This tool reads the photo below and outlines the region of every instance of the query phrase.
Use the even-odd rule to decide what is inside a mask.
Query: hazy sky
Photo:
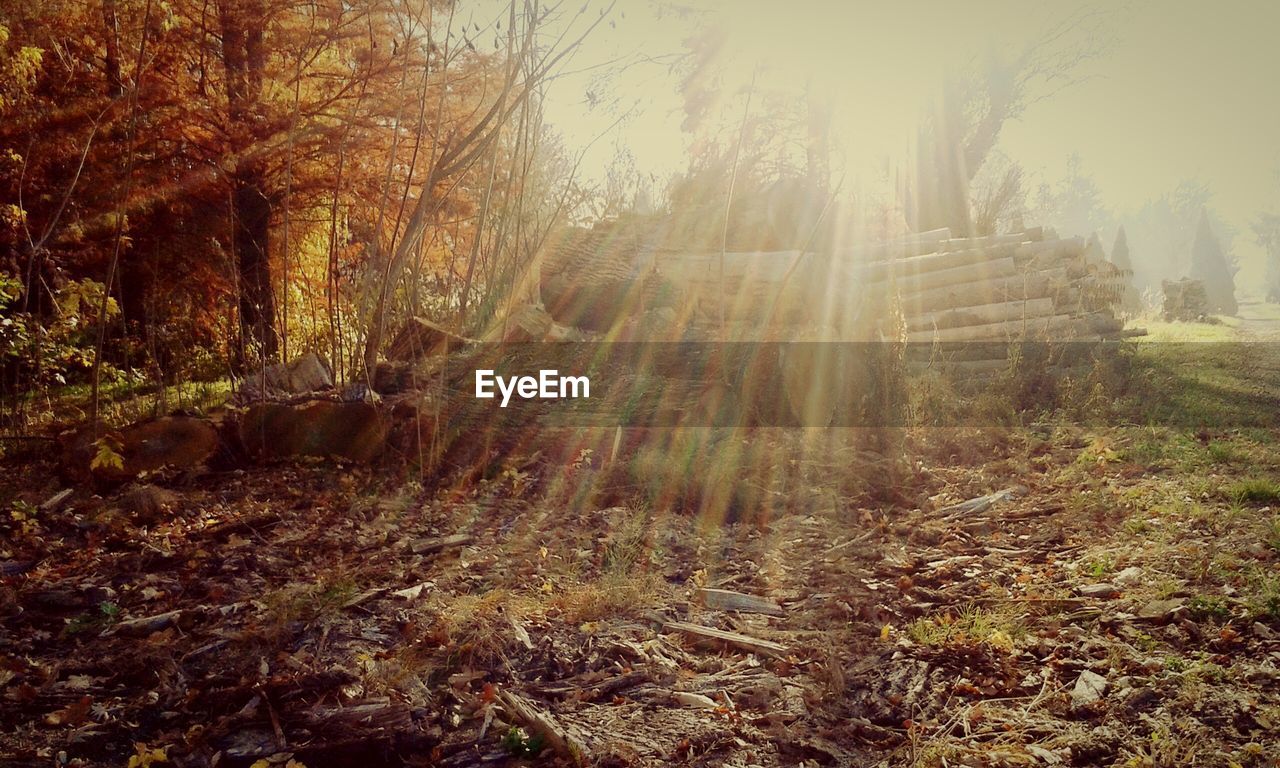
[[[921,109],[946,74],[990,53],[1013,55],[1064,18],[1083,13],[1102,14],[1104,34],[1112,40],[1107,53],[1077,70],[1088,79],[1031,106],[1020,120],[1006,125],[999,149],[1033,173],[1050,182],[1063,175],[1069,155],[1078,153],[1109,207],[1122,215],[1171,190],[1183,178],[1209,182],[1220,214],[1242,231],[1235,248],[1245,264],[1258,256],[1246,224],[1260,209],[1280,209],[1280,44],[1280,3],[1263,0],[1134,0],[1101,4],[1071,1],[979,0],[972,2],[837,2],[833,0],[690,0],[661,7],[639,0],[618,0],[607,23],[594,34],[569,67],[586,68],[625,56],[677,54],[699,23],[715,25],[727,31],[725,112],[740,113],[744,88],[754,73],[763,87],[802,87],[806,80],[832,91],[836,103],[834,125],[852,171],[907,154]],[[595,81],[599,68],[563,78],[550,89],[545,110],[572,152],[599,138],[587,154],[584,172],[599,179],[621,145],[632,151],[638,168],[662,181],[686,164],[679,82],[661,63],[632,67],[608,85]],[[589,16],[608,3],[590,0]],[[630,115],[611,130],[621,111]],[[1251,264],[1243,279],[1255,279]]]

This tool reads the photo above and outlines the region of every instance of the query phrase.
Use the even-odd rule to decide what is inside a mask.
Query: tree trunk
[[[271,277],[269,257],[269,241],[272,204],[265,191],[261,173],[253,169],[237,174],[234,180],[233,198],[234,242],[240,286],[240,320],[242,350],[250,339],[256,344],[258,352],[265,360],[276,355],[278,348],[278,337],[275,326],[275,298]]]
[[[103,15],[106,47],[104,65],[108,83],[108,96],[112,98],[118,98],[124,94],[124,88],[121,73],[116,0],[103,0]]]
[[[275,323],[275,298],[271,280],[269,237],[273,206],[264,169],[250,161],[239,165],[232,177],[232,237],[240,286],[241,358],[245,359],[249,340],[254,341],[261,359],[275,357],[279,344]],[[257,108],[261,95],[265,57],[263,34],[267,23],[265,3],[261,0],[220,0],[217,4],[222,35],[221,52],[226,74],[225,85],[229,116],[233,124],[253,126],[261,121]],[[254,139],[251,132],[240,140],[252,144]]]

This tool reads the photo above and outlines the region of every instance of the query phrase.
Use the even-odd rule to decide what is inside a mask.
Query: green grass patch
[[[1221,441],[1211,441],[1207,448],[1210,459],[1217,464],[1234,464],[1243,463],[1247,458],[1247,454],[1235,446],[1229,443]]]
[[[1007,651],[1011,651],[1017,641],[1026,636],[1026,628],[1017,617],[1006,613],[988,610],[974,606],[967,606],[957,616],[949,613],[933,617],[918,619],[908,626],[907,635],[913,642],[928,646],[938,646],[980,644]]]
[[[1187,606],[1189,616],[1194,620],[1199,621],[1211,620],[1222,622],[1229,620],[1232,616],[1229,603],[1223,597],[1210,595],[1196,595],[1189,600]]]
[[[1255,477],[1233,482],[1223,487],[1223,494],[1228,501],[1237,504],[1269,504],[1280,502],[1280,483],[1268,478]]]
[[[1167,322],[1160,320],[1143,321],[1142,326],[1148,330],[1147,336],[1137,338],[1142,343],[1223,342],[1236,341],[1239,337],[1238,320],[1234,318],[1219,317],[1217,323],[1179,322]]]

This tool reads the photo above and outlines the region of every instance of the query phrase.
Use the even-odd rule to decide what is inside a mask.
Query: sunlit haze
[[[598,181],[623,149],[660,184],[687,164],[678,58],[695,32],[711,26],[726,36],[719,65],[724,77],[718,105],[726,115],[739,115],[754,76],[758,91],[812,87],[830,96],[834,153],[854,187],[910,162],[914,133],[928,94],[937,92],[945,76],[994,56],[1015,56],[1057,25],[1083,19],[1069,34],[1090,39],[1059,41],[1062,46],[1099,44],[1102,53],[1080,64],[1070,76],[1076,81],[1031,104],[1022,116],[1004,127],[996,150],[1024,167],[1031,186],[1059,181],[1073,152],[1096,182],[1103,202],[1119,218],[1166,194],[1185,178],[1209,184],[1214,208],[1238,231],[1233,245],[1242,265],[1238,289],[1250,294],[1261,277],[1261,253],[1247,227],[1252,216],[1280,205],[1280,98],[1270,80],[1280,68],[1274,33],[1280,26],[1280,4],[1239,1],[1209,5],[1190,1],[1099,4],[1074,2],[894,3],[792,2],[784,7],[764,1],[655,3],[619,0],[609,13],[611,21],[587,41],[569,69],[580,70],[551,85],[545,112],[573,152],[587,147],[581,173]],[[635,62],[601,82],[602,65],[619,60]],[[1108,243],[1115,230],[1100,233]]]

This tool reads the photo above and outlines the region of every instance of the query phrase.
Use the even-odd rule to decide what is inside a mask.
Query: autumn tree
[[[0,37],[0,261],[5,310],[29,318],[32,332],[14,336],[13,345],[42,337],[74,302],[80,339],[97,337],[105,361],[165,378],[201,359],[203,376],[225,375],[228,360],[262,361],[308,346],[326,350],[339,370],[362,367],[377,355],[385,329],[397,313],[430,310],[460,321],[467,297],[487,296],[509,282],[513,264],[528,260],[554,220],[576,203],[567,192],[573,169],[540,118],[541,93],[562,60],[605,15],[517,0],[497,9],[439,0],[291,3],[280,0],[104,0],[90,4],[15,0],[4,8]],[[119,309],[109,314],[85,309],[84,295]],[[12,359],[39,360],[32,350],[15,347]]]

